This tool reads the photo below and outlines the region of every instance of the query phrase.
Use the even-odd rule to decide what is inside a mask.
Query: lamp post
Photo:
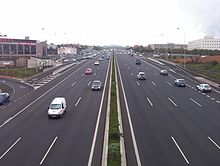
[[[184,46],[183,46],[184,56],[184,69],[186,65],[185,64],[185,51]],[[184,39],[183,43],[184,41],[183,45],[186,43],[185,42],[185,30],[183,29],[182,28],[183,32]],[[177,30],[180,30],[180,28],[177,28]]]

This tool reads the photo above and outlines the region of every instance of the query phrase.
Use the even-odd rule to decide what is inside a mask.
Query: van
[[[61,118],[64,114],[66,111],[66,101],[64,97],[56,97],[51,103],[48,109],[48,116],[49,120],[51,118]]]

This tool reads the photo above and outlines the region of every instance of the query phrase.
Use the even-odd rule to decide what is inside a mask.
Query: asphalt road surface
[[[145,60],[140,57],[134,57],[118,53],[117,58],[118,69],[120,86],[120,94],[124,132],[125,146],[127,161],[127,165],[161,166],[183,166],[187,165],[200,166],[219,166],[220,162],[220,131],[220,95],[213,91],[208,94],[202,93],[196,90],[196,81],[192,79],[188,79],[183,73],[179,74],[175,69],[169,70],[169,76],[163,76],[159,74],[161,69],[168,67],[153,62],[149,60]],[[185,78],[187,85],[186,87],[177,87],[173,85],[175,78]],[[137,75],[139,71],[144,71],[147,76],[147,80],[137,80]],[[141,58],[141,65],[135,65],[136,58]],[[123,88],[125,93],[123,94]]]
[[[13,166],[48,165],[46,166],[76,165],[81,166],[90,164],[91,165],[100,165],[101,159],[100,155],[102,150],[102,146],[104,130],[105,114],[107,104],[107,93],[108,85],[110,60],[104,60],[98,66],[94,66],[94,62],[98,57],[94,59],[85,61],[68,69],[60,75],[43,86],[24,95],[22,95],[20,100],[16,102],[13,102],[2,110],[0,110],[0,165],[9,166]],[[67,101],[67,112],[62,119],[48,119],[47,114],[47,110],[50,103],[54,98],[59,96],[64,96]],[[91,91],[91,82],[96,79],[100,80],[103,86],[101,91]],[[90,76],[84,74],[86,68],[89,67],[93,68],[93,72]]]

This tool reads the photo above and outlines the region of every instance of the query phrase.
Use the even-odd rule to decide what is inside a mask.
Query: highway
[[[122,115],[127,163],[129,165],[158,166],[184,166],[188,165],[199,166],[219,166],[220,160],[220,131],[220,95],[213,91],[208,94],[202,93],[196,90],[197,81],[192,78],[188,78],[186,74],[168,66],[161,65],[147,59],[145,60],[139,57],[134,57],[116,52],[116,59],[120,85],[119,91],[120,95]],[[185,78],[187,85],[186,87],[177,87],[173,85],[175,78]],[[147,76],[147,80],[137,80],[137,75],[139,71],[144,71]],[[161,69],[168,69],[170,76],[163,76],[159,74]],[[141,65],[135,65],[136,58],[141,59]]]
[[[36,89],[32,89],[18,98],[13,98],[4,108],[0,110],[0,165],[11,166],[15,165],[18,166],[43,165],[51,166],[72,165],[101,165],[101,156],[107,103],[107,95],[109,83],[108,80],[109,78],[110,60],[104,60],[100,62],[100,65],[96,66],[92,65],[98,57],[91,60],[86,60],[78,64],[71,67],[60,75],[44,85]],[[67,112],[62,119],[48,119],[47,114],[47,110],[50,103],[54,98],[59,96],[64,96],[67,101]],[[96,79],[101,81],[103,86],[101,91],[91,91],[91,82]],[[89,67],[93,69],[93,73],[90,75],[85,75],[84,70]]]

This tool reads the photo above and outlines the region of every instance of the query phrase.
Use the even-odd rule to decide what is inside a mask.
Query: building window
[[[3,54],[2,45],[1,43],[0,46],[0,54]]]
[[[30,54],[30,45],[26,45],[24,46],[25,48],[25,54]]]
[[[18,54],[24,54],[23,49],[23,45],[18,45]]]
[[[36,54],[36,45],[31,45],[31,54]]]
[[[17,49],[15,44],[12,44],[11,47],[11,54],[17,54]]]
[[[3,52],[4,50],[3,54],[10,54],[10,49],[9,44],[4,44],[3,47]]]

